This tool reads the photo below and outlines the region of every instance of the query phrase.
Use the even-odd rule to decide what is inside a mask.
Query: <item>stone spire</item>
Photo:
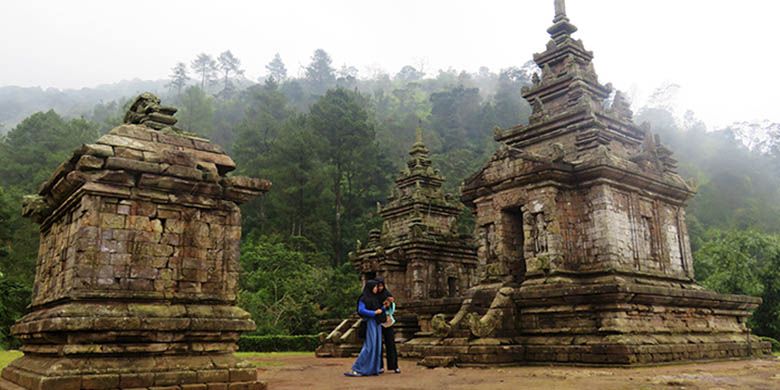
[[[566,11],[565,0],[555,0],[555,16],[557,20],[560,17],[566,17]]]
[[[552,134],[575,133],[573,137],[564,137],[557,140],[571,156],[568,160],[579,160],[600,147],[605,147],[618,140],[622,144],[632,145],[627,150],[635,151],[640,147],[645,137],[644,130],[634,124],[629,104],[622,94],[616,94],[613,104],[609,104],[613,89],[611,84],[601,84],[593,66],[593,53],[585,49],[583,42],[571,36],[578,29],[571,23],[566,11],[565,0],[555,0],[555,14],[552,26],[547,30],[551,37],[542,53],[534,54],[534,60],[541,71],[541,76],[534,77],[532,85],[523,89],[523,97],[531,104],[532,110],[528,125],[520,125],[510,129],[496,132],[496,139],[513,147],[521,147],[546,142]]]
[[[423,140],[423,129],[419,125],[416,130],[416,139],[409,152],[410,156],[400,174],[395,181],[396,184],[385,206],[378,209],[381,216],[392,223],[397,219],[419,219],[424,214],[436,214],[448,219],[453,218],[460,213],[460,209],[444,192],[443,188],[444,178],[434,166],[430,156],[430,152]],[[449,223],[440,223],[435,225],[449,226]]]
[[[552,35],[554,40],[558,43],[562,43],[573,33],[577,31],[577,27],[571,24],[566,14],[565,0],[555,0],[555,10],[554,25],[547,30]]]
[[[439,171],[432,167],[432,162],[429,156],[430,151],[423,142],[422,127],[418,125],[416,132],[416,140],[409,152],[411,158],[407,161],[408,175],[417,174],[435,179],[442,180],[438,172]]]

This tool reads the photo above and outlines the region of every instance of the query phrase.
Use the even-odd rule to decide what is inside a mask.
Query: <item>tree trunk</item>
[[[342,196],[340,183],[341,175],[341,167],[337,166],[336,176],[334,182],[335,208],[335,221],[334,244],[335,255],[333,263],[336,266],[340,265],[342,257],[342,239],[341,222]]]

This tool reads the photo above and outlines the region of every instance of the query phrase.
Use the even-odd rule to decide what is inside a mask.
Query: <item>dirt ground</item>
[[[415,361],[406,360],[400,362],[402,374],[388,373],[374,377],[349,378],[342,375],[351,367],[353,359],[320,359],[310,356],[299,355],[268,358],[249,358],[258,365],[259,377],[268,383],[270,390],[296,389],[430,389],[434,390],[457,389],[488,389],[492,390],[513,389],[542,389],[551,390],[584,389],[591,390],[616,389],[780,389],[780,358],[768,358],[764,360],[734,361],[636,368],[551,367],[547,366],[494,368],[443,368],[429,369],[416,365]]]

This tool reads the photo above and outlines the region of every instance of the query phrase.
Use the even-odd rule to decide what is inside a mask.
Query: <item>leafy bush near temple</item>
[[[8,333],[15,320],[23,315],[26,307],[29,303],[31,292],[30,287],[20,282],[6,277],[0,272],[0,303],[0,348],[12,348],[18,345],[14,339],[10,339]]]
[[[239,351],[244,352],[275,352],[298,351],[314,351],[319,343],[318,335],[298,335],[294,336],[282,335],[265,335],[261,336],[251,335],[242,335],[238,342]]]
[[[770,337],[767,337],[763,336],[765,337],[761,337],[760,336],[761,340],[770,342],[772,346],[772,351],[775,352],[780,352],[780,341]]]
[[[776,339],[780,338],[780,235],[773,235],[750,230],[740,231],[729,231],[711,230],[705,235],[704,244],[694,255],[696,274],[702,284],[718,292],[759,296],[764,300],[754,313],[751,322],[754,332],[760,335],[769,336]]]
[[[327,266],[327,256],[305,249],[310,245],[302,240],[292,244],[282,242],[278,237],[261,236],[257,239],[248,239],[242,247],[241,264],[243,271],[240,278],[239,304],[251,314],[257,325],[257,334],[309,334],[316,333],[319,319],[342,316],[353,310],[355,299],[359,290],[359,282],[356,275],[337,271]]]

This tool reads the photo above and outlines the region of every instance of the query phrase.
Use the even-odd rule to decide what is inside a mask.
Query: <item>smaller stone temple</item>
[[[475,211],[481,281],[468,291],[457,314],[451,319],[446,313],[434,317],[432,334],[415,338],[399,347],[402,356],[418,358],[427,366],[543,363],[617,365],[653,364],[704,359],[742,358],[768,352],[770,346],[750,334],[747,321],[761,298],[714,293],[696,284],[685,216],[685,204],[695,193],[677,173],[673,155],[646,126],[636,126],[627,100],[609,84],[600,83],[592,62],[593,53],[571,35],[578,30],[567,17],[564,0],[555,0],[555,15],[545,51],[533,56],[542,73],[522,92],[533,108],[530,123],[495,132],[498,150],[487,163],[464,183],[461,200]]]
[[[464,293],[477,281],[476,272],[477,266],[476,247],[471,236],[458,234],[456,222],[462,210],[455,198],[444,192],[443,188],[444,179],[433,165],[428,150],[422,139],[422,130],[418,127],[416,141],[409,152],[410,158],[398,178],[386,205],[378,205],[378,213],[383,221],[381,230],[370,231],[368,242],[364,245],[358,241],[356,250],[350,254],[350,260],[361,275],[363,281],[382,276],[397,300],[396,337],[399,342],[405,342],[421,332],[430,332],[432,317],[438,313],[455,313],[458,309]],[[360,351],[360,344],[355,332],[360,320],[355,317],[343,321],[333,330],[327,334],[317,352],[318,356],[346,356]]]
[[[257,380],[256,368],[233,356],[240,333],[256,329],[248,313],[236,306],[241,228],[240,204],[269,190],[269,181],[228,175],[237,166],[220,146],[175,128],[174,108],[161,106],[158,98],[148,93],[137,97],[122,123],[92,144],[84,145],[58,167],[35,196],[27,197],[23,213],[40,224],[40,243],[32,301],[28,314],[12,326],[12,333],[22,342],[24,355],[2,370],[1,390],[158,389],[265,389],[265,384]]]

